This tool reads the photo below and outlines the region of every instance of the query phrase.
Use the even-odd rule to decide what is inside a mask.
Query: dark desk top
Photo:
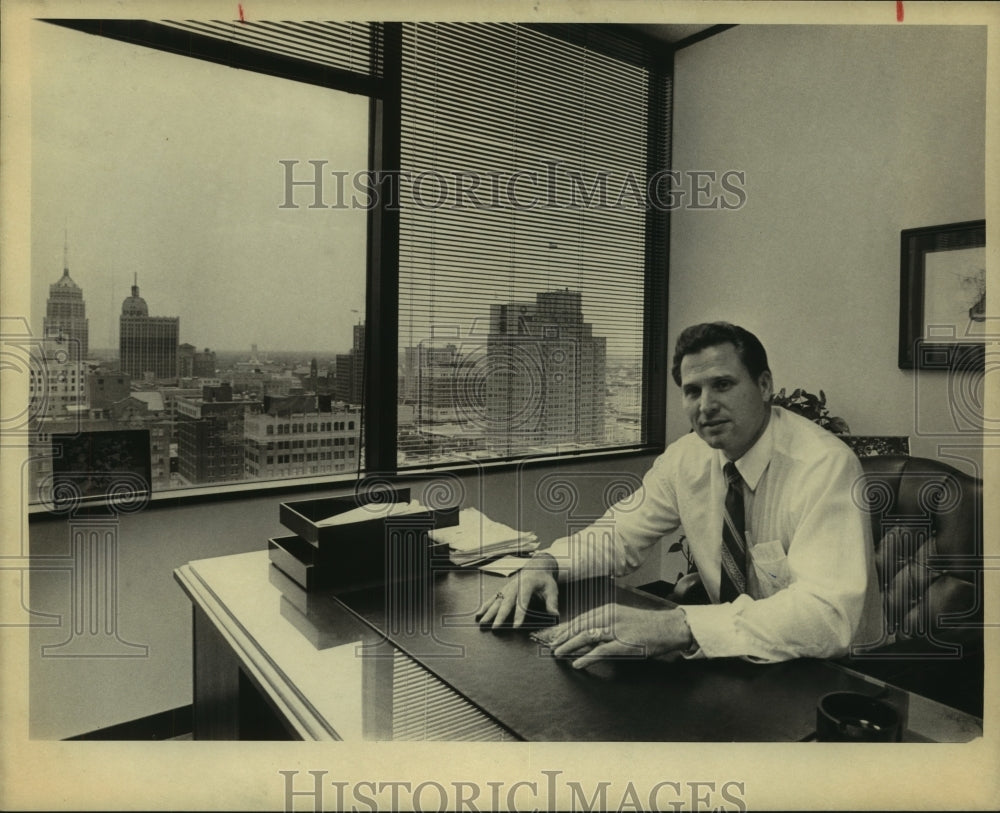
[[[258,662],[276,688],[321,722],[304,728],[351,739],[362,732],[360,705],[373,702],[363,691],[363,671],[398,648],[500,724],[517,739],[543,741],[793,741],[809,739],[814,732],[816,703],[825,692],[844,690],[862,691],[910,708],[911,729],[915,700],[919,718],[939,728],[914,738],[966,740],[981,734],[974,719],[842,669],[833,663],[809,659],[760,666],[738,659],[661,661],[653,660],[605,661],[582,672],[557,659],[522,630],[482,631],[473,617],[483,595],[493,595],[503,579],[474,570],[437,573],[427,582],[368,589],[340,595],[301,594],[291,602],[263,552],[196,561],[178,571],[178,579],[195,602],[208,605],[216,624],[233,627],[245,657]],[[607,585],[586,591],[588,601],[614,599],[632,605],[663,606],[659,598]],[[565,588],[561,601],[580,600]]]
[[[410,584],[404,600],[433,607],[429,628],[392,627],[392,597],[384,587],[340,596],[340,601],[393,643],[523,740],[582,741],[794,741],[807,738],[815,731],[816,702],[826,692],[842,690],[877,692],[878,688],[856,676],[811,659],[768,665],[753,664],[740,659],[700,660],[609,660],[578,671],[520,630],[482,631],[472,615],[485,595],[493,595],[503,579],[476,571],[439,573],[427,595],[415,595],[424,588]],[[664,606],[654,597],[619,589],[608,592],[608,597],[635,606]]]

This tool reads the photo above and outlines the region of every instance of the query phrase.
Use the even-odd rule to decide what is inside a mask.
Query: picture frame
[[[901,274],[898,363],[899,369],[941,370],[977,369],[983,366],[985,351],[985,219],[901,230]]]

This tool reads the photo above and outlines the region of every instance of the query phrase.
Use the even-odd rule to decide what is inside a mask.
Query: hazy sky
[[[341,350],[351,345],[351,325],[364,315],[365,213],[359,209],[308,209],[309,196],[300,193],[300,209],[282,209],[285,170],[279,160],[299,160],[302,176],[311,171],[308,160],[328,160],[330,170],[361,171],[367,166],[368,99],[109,40],[36,21],[32,23],[32,330],[41,333],[48,288],[62,274],[64,229],[68,229],[70,274],[85,294],[91,347],[118,347],[118,315],[137,271],[140,292],[153,316],[180,316],[180,341],[219,350],[248,348],[256,342],[262,351],[286,349]]]
[[[92,348],[117,348],[121,302],[129,295],[134,273],[152,316],[180,316],[180,341],[217,350],[303,351],[340,352],[352,345],[351,326],[364,317],[366,212],[361,208],[308,208],[315,197],[308,187],[295,190],[297,209],[280,208],[286,197],[286,161],[296,161],[295,179],[313,178],[312,161],[326,161],[325,202],[338,198],[332,172],[359,173],[367,169],[368,98],[216,65],[34,21],[32,28],[32,325],[40,335],[48,289],[62,274],[64,230],[68,231],[70,273],[85,295]],[[487,323],[492,301],[532,301],[536,292],[566,287],[582,291],[584,317],[608,343],[609,352],[640,353],[642,325],[642,239],[626,238],[617,215],[600,211],[532,210],[516,214],[534,222],[514,238],[471,239],[456,244],[445,227],[432,250],[423,236],[438,233],[430,211],[409,210],[421,235],[415,254],[432,261],[402,270],[400,306],[420,311],[401,323],[401,343],[419,343],[434,327]],[[607,282],[608,259],[635,255],[640,264],[627,285]],[[467,221],[469,231],[505,224],[516,215],[506,210]],[[464,298],[442,295],[434,277],[458,273]],[[579,137],[572,135],[561,147],[560,160],[578,164]],[[489,134],[473,127],[469,154]],[[469,277],[467,264],[481,269]]]

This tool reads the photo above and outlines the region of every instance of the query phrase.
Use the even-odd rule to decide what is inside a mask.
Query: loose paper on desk
[[[495,560],[486,562],[479,565],[479,570],[489,573],[506,577],[515,573],[524,568],[526,564],[532,560],[528,558],[507,555]]]
[[[381,503],[370,503],[330,517],[317,521],[316,525],[326,527],[353,523],[382,518],[428,512],[427,508],[418,501],[414,500],[409,502]]]
[[[474,508],[467,508],[460,511],[458,525],[430,531],[429,536],[436,542],[449,544],[451,561],[455,564],[463,566],[474,565],[503,554],[522,553],[533,550],[537,547],[536,534],[529,532],[522,532],[491,519]]]

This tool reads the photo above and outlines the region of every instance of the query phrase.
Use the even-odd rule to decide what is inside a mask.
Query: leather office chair
[[[954,649],[946,644],[981,645],[983,609],[982,551],[982,481],[937,460],[904,456],[881,456],[860,459],[865,473],[864,487],[856,490],[856,495],[863,498],[870,516],[888,631],[898,641],[920,642],[928,649]]]
[[[897,455],[860,458],[865,477],[855,486],[854,497],[870,517],[886,622],[884,638],[854,651],[842,661],[849,667],[974,714],[983,715],[983,566],[982,481],[937,460]],[[669,598],[680,604],[707,603],[708,598],[697,572],[681,578]]]
[[[860,459],[865,475],[854,495],[865,506],[871,520],[885,619],[885,640],[856,649],[841,662],[856,670],[978,716],[983,715],[984,656],[982,627],[984,598],[983,569],[982,481],[937,460],[904,456],[881,456]]]

